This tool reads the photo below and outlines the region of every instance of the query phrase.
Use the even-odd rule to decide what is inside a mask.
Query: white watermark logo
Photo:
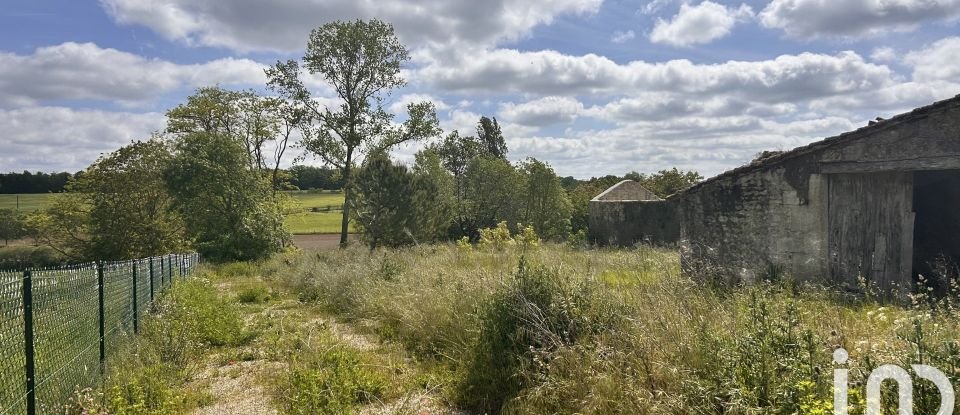
[[[897,382],[899,415],[913,415],[913,382],[909,373],[899,366],[887,364],[879,367],[872,371],[867,381],[866,396],[866,415],[881,415],[881,384],[886,380],[892,380]],[[955,393],[952,385],[946,375],[936,368],[926,365],[910,365],[917,376],[933,383],[937,388],[941,397],[941,402],[937,415],[949,415],[953,413],[955,397]],[[848,369],[834,369],[834,415],[848,415]],[[833,360],[835,364],[846,364],[849,356],[844,348],[837,348],[833,354]]]

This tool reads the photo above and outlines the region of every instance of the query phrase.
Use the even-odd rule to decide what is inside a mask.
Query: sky
[[[960,94],[960,0],[749,0],[745,1],[617,0],[278,0],[7,0],[0,12],[0,171],[77,171],[102,155],[164,128],[164,113],[202,86],[264,91],[264,68],[280,60],[301,58],[311,29],[331,21],[378,18],[392,24],[413,58],[402,69],[408,85],[393,92],[386,102],[401,122],[405,103],[426,100],[435,102],[443,130],[472,134],[481,114],[499,119],[513,160],[535,157],[551,164],[560,175],[584,178],[635,171],[647,173],[673,167],[698,171],[708,177],[750,162],[760,151],[789,149],[867,125],[870,119],[890,116]],[[396,149],[394,157],[408,162],[422,143]],[[313,82],[315,97],[330,97],[330,90]],[[321,164],[308,156],[304,164]]]

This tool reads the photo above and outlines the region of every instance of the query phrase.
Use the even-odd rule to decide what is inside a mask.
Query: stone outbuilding
[[[929,265],[939,258],[956,263],[960,258],[960,96],[884,120],[871,121],[868,126],[783,153],[767,153],[750,164],[722,174],[657,203],[666,207],[655,214],[626,201],[616,208],[591,201],[591,227],[598,225],[597,234],[618,228],[637,229],[676,228],[685,269],[708,268],[710,272],[746,282],[774,274],[788,274],[803,280],[819,280],[838,285],[856,287],[860,279],[884,291],[910,286],[917,274],[932,272]],[[672,242],[672,230],[652,242]],[[636,242],[628,238],[615,240],[620,244]],[[595,241],[602,242],[603,235],[595,235]]]
[[[680,231],[674,204],[664,200],[635,181],[624,180],[608,189],[589,202],[589,238],[596,243],[626,246],[641,242],[672,243],[679,239]]]

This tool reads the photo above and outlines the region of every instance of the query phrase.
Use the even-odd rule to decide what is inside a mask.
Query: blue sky
[[[131,140],[144,138],[163,127],[163,112],[203,85],[263,89],[263,67],[278,60],[301,57],[309,30],[332,20],[376,17],[394,24],[399,37],[413,52],[405,71],[409,85],[393,94],[388,102],[397,110],[410,101],[429,99],[438,105],[442,128],[470,134],[480,114],[499,118],[514,160],[533,156],[551,163],[560,174],[585,177],[678,167],[713,175],[747,162],[761,150],[785,150],[865,125],[870,118],[885,117],[960,94],[960,0],[751,0],[747,1],[515,0],[276,0],[113,0],[89,1],[11,0],[0,14],[0,170],[77,170]],[[418,144],[395,150],[396,158],[410,160]],[[324,98],[330,93],[317,81],[314,95]]]

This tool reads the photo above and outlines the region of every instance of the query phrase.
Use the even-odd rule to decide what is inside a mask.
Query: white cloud
[[[665,7],[675,2],[677,0],[649,0],[640,10],[641,14],[650,15],[656,14]]]
[[[584,94],[599,96],[661,91],[696,94],[728,94],[762,102],[782,102],[853,93],[882,87],[893,83],[893,73],[888,67],[867,62],[854,52],[844,52],[834,55],[814,54],[784,55],[771,60],[753,61],[732,61],[716,64],[695,64],[687,60],[675,60],[658,63],[639,61],[619,64],[605,57],[595,55],[571,56],[552,51],[524,52],[506,49],[499,49],[480,53],[472,53],[462,59],[432,62],[417,72],[416,76],[427,84],[450,91],[466,91],[491,94],[511,93],[570,96]]]
[[[841,1],[825,0],[772,0],[760,14],[761,21],[764,27],[782,29],[790,36],[800,38],[843,37],[861,37],[878,35],[892,31],[912,30],[924,21],[934,21],[955,20],[960,17],[960,0],[845,0]]]
[[[309,31],[327,21],[378,18],[393,23],[402,41],[411,47],[458,44],[490,45],[503,40],[514,40],[527,34],[534,26],[550,23],[556,15],[596,12],[603,0],[491,0],[478,3],[472,0],[407,0],[388,2],[373,0],[317,0],[313,1],[285,0],[266,2],[255,0],[100,0],[101,4],[118,23],[139,24],[150,28],[167,39],[184,41],[188,44],[225,47],[240,51],[298,51],[305,47]]]
[[[903,61],[913,67],[913,80],[922,82],[939,81],[945,81],[960,84],[960,37],[950,37],[938,41],[924,49],[908,53]]]
[[[68,42],[59,45],[39,48],[32,55],[19,55],[11,53],[0,53],[0,106],[12,106],[29,105],[38,101],[95,99],[128,102],[147,100],[183,86],[193,87],[216,84],[264,85],[263,65],[247,59],[224,58],[200,64],[180,65],[157,59],[151,59],[109,48],[101,48],[94,44]]]
[[[619,44],[624,43],[635,38],[635,32],[632,30],[628,30],[626,31],[616,31],[611,37],[611,42]]]
[[[747,4],[741,4],[738,8],[726,7],[708,0],[703,2],[696,6],[682,4],[678,14],[668,21],[659,18],[650,35],[651,42],[683,47],[699,44],[704,44],[729,35],[736,22],[753,17],[753,11]]]
[[[397,115],[402,115],[407,113],[407,106],[412,103],[427,102],[432,102],[438,111],[446,110],[450,108],[450,106],[442,100],[428,94],[414,93],[405,94],[395,99],[388,107],[391,112]]]
[[[878,47],[874,48],[870,56],[873,61],[882,62],[891,62],[897,60],[897,55],[896,51],[892,48],[888,47]]]
[[[583,104],[573,98],[552,96],[518,104],[510,103],[501,104],[499,114],[504,121],[512,122],[527,126],[539,127],[554,124],[572,122],[584,109]]]
[[[60,107],[30,107],[12,110],[0,110],[0,124],[3,128],[3,137],[0,141],[0,166],[16,166],[17,170],[27,169],[49,171],[75,171],[86,167],[101,154],[111,152],[133,140],[149,138],[150,134],[163,128],[165,124],[165,117],[158,113],[132,113],[91,110],[78,110]]]

